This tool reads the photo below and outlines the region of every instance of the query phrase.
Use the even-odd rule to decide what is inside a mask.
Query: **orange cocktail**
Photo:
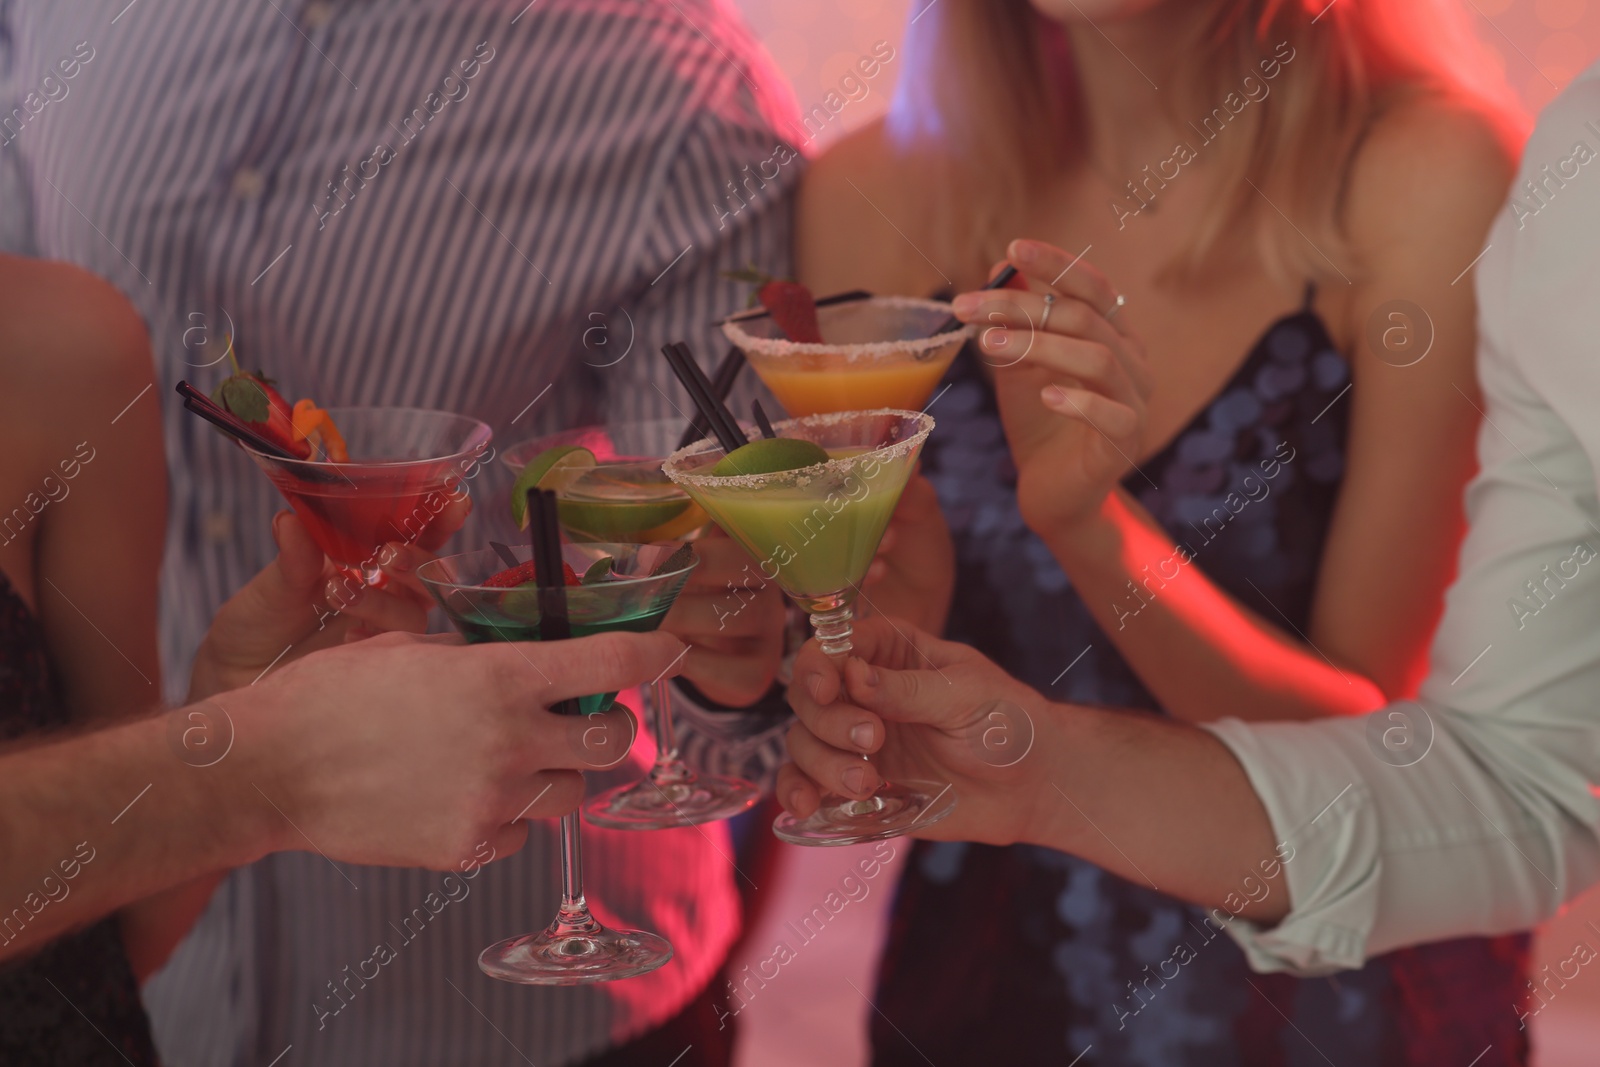
[[[942,376],[973,329],[966,325],[934,334],[951,314],[949,303],[897,296],[875,298],[817,308],[822,344],[789,342],[774,319],[760,315],[737,316],[723,324],[727,337],[744,352],[753,368],[792,418],[834,412],[888,408],[918,410],[928,401]]]

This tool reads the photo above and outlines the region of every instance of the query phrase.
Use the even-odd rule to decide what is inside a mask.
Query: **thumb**
[[[873,665],[859,659],[852,659],[845,666],[845,684],[851,701],[861,708],[875,712],[887,720],[939,727],[956,722],[986,699],[976,693],[968,694],[940,672],[917,670],[894,670]]]
[[[285,510],[275,514],[273,521],[273,534],[279,550],[275,565],[267,570],[276,572],[275,579],[264,592],[279,593],[293,598],[297,604],[302,603],[313,594],[324,575],[324,555],[300,519],[291,511]]]

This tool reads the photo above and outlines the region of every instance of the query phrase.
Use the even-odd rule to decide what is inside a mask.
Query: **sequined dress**
[[[1049,848],[918,842],[895,907],[872,1017],[873,1062],[880,1067],[944,1064],[1088,1064],[1124,1067],[1397,1067],[1414,1064],[1510,1067],[1527,1061],[1528,1041],[1517,1020],[1527,960],[1527,936],[1454,940],[1390,953],[1355,971],[1315,980],[1253,973],[1240,950],[1196,909]],[[1213,582],[1263,617],[1307,630],[1318,565],[1342,478],[1347,436],[1349,369],[1309,300],[1305,307],[1272,323],[1231,378],[1169,445],[1123,482]],[[923,459],[957,539],[957,585],[947,636],[973,645],[1052,699],[1157,711],[1157,704],[1096,623],[1043,542],[1025,527],[1017,507],[1016,479],[992,390],[970,349],[954,363],[933,412],[938,422]]]
[[[58,938],[36,953],[0,965],[0,1063],[8,1067],[155,1067],[157,1060],[137,985],[124,953],[115,918],[106,918],[83,929]],[[0,743],[68,725],[39,623],[4,575],[0,573]],[[0,902],[0,938],[14,937],[33,917],[52,905],[49,897],[72,889],[57,873],[47,886],[44,880],[52,871],[40,871],[40,891],[21,900]],[[79,878],[93,875],[79,860],[93,852],[78,850],[78,842],[63,841],[62,858]]]

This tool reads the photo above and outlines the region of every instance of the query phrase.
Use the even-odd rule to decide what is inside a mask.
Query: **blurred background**
[[[775,1067],[826,1062],[841,1067],[863,1062],[866,1016],[872,1009],[856,988],[870,991],[874,940],[881,936],[881,916],[893,889],[880,884],[844,924],[835,923],[808,953],[804,973],[789,974],[765,1001],[753,1002],[741,1017],[746,1031],[740,1064]],[[821,103],[828,92],[838,90],[840,78],[880,40],[897,49],[905,25],[935,0],[734,0],[783,73],[789,78],[803,112]],[[1539,110],[1600,54],[1600,0],[1458,0],[1476,13],[1479,33],[1494,49],[1505,77],[1531,113]],[[1533,1020],[1536,1067],[1594,1067],[1600,1063],[1600,968],[1583,968]],[[1579,942],[1600,953],[1600,893],[1597,889],[1539,932],[1533,966],[1536,981],[1542,968],[1570,960]],[[847,849],[789,850],[799,856],[769,914],[803,914],[848,868]],[[885,111],[900,67],[888,61],[863,98],[851,101],[817,133],[809,152]],[[749,940],[764,947],[771,944],[756,935]],[[801,996],[809,1006],[797,1012]]]

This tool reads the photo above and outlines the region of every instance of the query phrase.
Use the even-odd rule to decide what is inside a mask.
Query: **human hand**
[[[1037,730],[1050,714],[1046,700],[969,646],[943,641],[882,616],[858,620],[853,634],[854,652],[843,666],[823,653],[814,639],[798,655],[788,696],[799,720],[789,731],[790,763],[780,769],[777,794],[786,809],[801,819],[817,809],[823,791],[860,799],[870,795],[884,780],[917,779],[949,783],[958,801],[949,817],[915,832],[918,837],[1003,843],[1024,839],[1039,791],[1031,780],[1035,761],[1027,760]]]
[[[557,715],[548,710],[563,699],[625,689],[678,671],[684,647],[676,638],[659,633],[608,633],[563,642],[462,644],[457,636],[391,634],[315,652],[246,689],[214,699],[231,715],[236,735],[235,750],[247,773],[226,775],[229,782],[247,781],[261,791],[241,788],[241,797],[260,806],[266,851],[314,848],[331,858],[352,863],[448,869],[475,855],[505,856],[521,847],[526,835],[525,819],[556,817],[574,811],[583,794],[582,770],[614,766],[625,756],[637,729],[631,714],[619,705],[599,716]]]
[[[953,541],[932,483],[919,473],[913,476],[905,488],[862,584],[862,601],[874,612],[909,620],[922,629],[935,633],[943,629],[948,614],[955,580],[955,553]]]
[[[1043,242],[1016,239],[1008,248],[1008,261],[1020,271],[1010,288],[961,294],[953,303],[958,318],[979,325],[979,346],[993,371],[1000,412],[1017,471],[1019,507],[1029,527],[1042,535],[1059,532],[1091,517],[1135,462],[1145,445],[1146,407],[1152,383],[1143,343],[1116,306],[1117,290],[1090,263]],[[1056,294],[1046,317],[1046,294]]]
[[[201,700],[213,694],[251,684],[267,670],[317,650],[376,633],[395,631],[422,633],[426,628],[426,616],[433,602],[413,572],[461,526],[470,510],[470,498],[464,496],[449,503],[414,543],[390,543],[377,555],[389,580],[382,589],[369,589],[342,573],[323,555],[298,517],[289,510],[279,511],[273,518],[273,533],[279,556],[221,607],[202,642],[191,673],[190,700]]]
[[[694,543],[699,562],[661,627],[690,645],[682,676],[710,700],[729,707],[747,707],[768,693],[781,664],[784,651],[785,610],[781,589],[763,577],[748,554],[719,529],[710,529]]]

